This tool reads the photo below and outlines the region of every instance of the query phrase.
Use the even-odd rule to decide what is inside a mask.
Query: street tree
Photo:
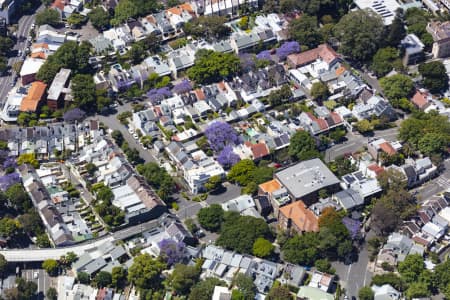
[[[222,208],[219,204],[213,204],[208,207],[201,208],[197,215],[197,219],[198,219],[200,225],[207,230],[214,232],[218,231],[223,221],[224,216],[224,212]]]
[[[44,261],[43,260],[42,267],[50,276],[55,276],[57,275],[59,266],[57,261],[53,259],[48,259]]]
[[[383,90],[384,95],[391,101],[397,101],[403,98],[409,98],[414,90],[414,84],[412,80],[409,76],[401,74],[397,74],[389,77],[385,77],[380,80],[380,84]]]
[[[373,300],[374,298],[374,293],[370,287],[365,286],[360,289],[358,295],[360,300]]]
[[[419,72],[423,78],[423,83],[426,88],[430,90],[430,92],[435,93],[441,92],[447,90],[449,86],[448,81],[449,83],[449,78],[445,67],[442,62],[438,61],[434,61],[432,62],[419,65]]]
[[[364,62],[370,59],[380,46],[383,37],[384,27],[381,17],[371,10],[356,10],[350,12],[341,18],[339,22],[335,25],[334,30],[336,36],[340,42],[339,50],[345,55],[356,61]]]
[[[182,295],[187,295],[190,291],[193,286],[199,281],[200,271],[199,267],[194,266],[190,266],[183,264],[176,264],[174,269],[172,273],[168,279],[169,285],[178,293]]]
[[[61,19],[60,15],[56,9],[52,8],[47,8],[42,11],[41,11],[36,14],[35,24],[39,26],[47,24],[53,26],[58,26],[61,21]]]
[[[159,286],[160,282],[160,275],[167,265],[158,259],[153,258],[147,253],[136,256],[132,265],[128,271],[128,281],[133,284],[140,289],[151,289]]]

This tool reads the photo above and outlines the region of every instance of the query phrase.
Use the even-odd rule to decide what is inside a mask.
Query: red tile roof
[[[201,91],[203,90],[199,88],[194,91],[194,92],[198,100],[205,100],[206,98],[206,97],[203,91]]]
[[[428,92],[423,92],[419,90],[417,90],[413,97],[412,96],[411,102],[415,105],[420,109],[423,109],[428,103],[428,96],[429,96]]]
[[[384,170],[384,168],[376,164],[371,164],[373,165],[368,166],[368,169],[374,172],[375,172],[376,176],[377,176],[383,172]]]
[[[47,85],[42,82],[38,81],[34,81],[36,82],[33,82],[29,90],[27,95],[22,101],[20,107],[20,111],[25,112],[34,112],[37,110],[39,103],[42,99],[45,93],[45,92]]]
[[[330,115],[336,125],[337,124],[342,123],[343,121],[339,114],[338,114],[335,112],[331,112]]]
[[[321,44],[316,48],[297,54],[288,55],[288,60],[297,66],[299,66],[311,63],[320,58],[328,64],[340,57],[329,45],[325,44]]]
[[[64,10],[65,2],[64,0],[55,0],[51,6],[54,8],[57,8],[61,10],[61,11]]]
[[[318,217],[310,210],[306,207],[302,200],[293,203],[280,208],[280,212],[286,219],[291,219],[294,224],[303,232],[318,232],[319,230]]]
[[[265,143],[258,143],[256,144],[252,144],[250,147],[251,150],[253,155],[253,159],[258,159],[266,156],[270,153],[269,149]]]
[[[393,155],[397,153],[397,152],[392,146],[389,142],[383,142],[385,143],[381,143],[379,146],[382,151],[389,155]]]

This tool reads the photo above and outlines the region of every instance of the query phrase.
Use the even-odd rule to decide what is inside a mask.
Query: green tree
[[[73,77],[72,82],[72,94],[74,98],[76,105],[85,111],[97,111],[96,100],[96,90],[92,75],[78,74]]]
[[[394,273],[390,273],[378,274],[373,277],[372,280],[371,285],[376,285],[381,286],[385,284],[389,284],[399,291],[404,291],[406,286],[406,284],[399,276]]]
[[[326,259],[319,259],[315,261],[314,265],[318,271],[328,273],[334,273],[334,271],[331,266],[331,263]]]
[[[18,183],[11,186],[6,190],[5,194],[9,201],[10,205],[20,212],[26,211],[30,209],[32,205],[31,201],[27,193],[21,184]]]
[[[292,136],[288,150],[289,155],[296,160],[306,160],[314,158],[321,156],[320,155],[316,148],[316,142],[312,136],[306,131],[299,130]]]
[[[124,141],[124,138],[122,134],[119,130],[114,130],[111,134],[112,137],[118,146],[121,147]]]
[[[8,37],[4,37],[0,36],[0,56],[5,56],[10,52],[14,45],[14,43],[12,39]]]
[[[360,133],[364,133],[371,132],[374,130],[374,127],[370,121],[366,119],[364,119],[359,121],[354,125],[356,129],[356,130],[360,132]]]
[[[418,149],[424,154],[428,156],[435,154],[443,153],[446,149],[448,147],[449,141],[450,141],[448,136],[444,134],[438,133],[426,133],[424,136],[419,139],[418,144]]]
[[[329,94],[329,91],[327,85],[320,81],[318,82],[313,83],[311,90],[311,95],[315,101],[322,101],[328,98]]]
[[[217,278],[211,277],[209,277],[204,280],[200,281],[192,287],[188,300],[209,300],[212,298],[215,286],[226,286],[225,282]]]
[[[209,178],[207,183],[204,184],[205,188],[209,191],[214,191],[218,189],[222,186],[222,177],[218,175],[216,175]]]
[[[273,285],[273,286],[270,290],[266,298],[268,300],[284,300],[293,299],[293,297],[288,287],[284,285],[281,285],[277,286]]]
[[[78,28],[86,22],[86,17],[78,13],[73,13],[68,17],[67,21],[70,25],[76,27],[74,28]]]
[[[121,266],[115,266],[117,267],[113,267],[111,274],[111,282],[112,286],[118,289],[120,289],[124,288],[127,282],[127,273],[125,269]]]
[[[5,274],[7,274],[8,263],[4,255],[0,254],[0,279],[2,279],[3,278]]]
[[[121,0],[115,8],[114,13],[114,19],[110,22],[114,25],[118,25],[124,22],[129,18],[137,16],[139,14],[139,10],[143,7],[136,6],[135,2],[131,0]]]
[[[90,277],[88,273],[84,272],[78,272],[77,275],[77,281],[82,284],[89,284],[90,282]]]
[[[317,47],[322,41],[322,37],[320,33],[318,24],[317,17],[305,14],[303,14],[300,18],[292,20],[289,24],[289,29],[288,27],[290,37],[298,42],[302,45],[306,46],[310,49]]]
[[[271,242],[263,238],[257,238],[254,244],[253,245],[253,254],[258,257],[265,258],[263,257],[268,257],[272,255],[275,248]]]
[[[43,260],[42,267],[50,276],[56,276],[58,272],[58,268],[59,266],[57,261],[53,259],[48,259],[44,261]]]
[[[98,169],[96,165],[90,162],[85,165],[85,168],[89,175],[93,176],[97,170]]]
[[[412,282],[408,288],[406,292],[406,295],[408,299],[419,298],[425,298],[431,296],[431,292],[430,292],[425,283],[421,282]]]
[[[213,204],[208,207],[201,208],[197,215],[198,220],[201,226],[207,230],[215,232],[219,230],[224,218],[224,212],[222,208],[219,204]]]
[[[266,222],[259,218],[248,216],[241,216],[236,212],[226,212],[220,235],[216,242],[216,244],[225,248],[234,250],[240,253],[245,253],[249,254],[252,253],[254,242],[259,238],[271,238],[271,232]]]
[[[15,219],[13,219],[9,217],[2,217],[4,218],[0,218],[0,237],[10,238],[14,238],[21,233],[21,226],[19,221]]]
[[[370,287],[365,286],[360,289],[358,295],[360,300],[373,300],[374,298],[374,293]]]
[[[383,90],[384,95],[391,101],[398,100],[402,98],[409,98],[414,90],[414,84],[410,77],[406,75],[401,74],[397,74],[389,77],[385,77],[380,80],[380,84]]]
[[[178,293],[182,295],[187,295],[190,291],[193,286],[199,281],[200,271],[199,267],[194,266],[190,266],[183,264],[176,264],[174,269],[172,273],[168,279],[169,285]]]
[[[199,84],[206,84],[216,82],[234,75],[240,71],[240,61],[238,57],[231,53],[223,53],[202,49],[197,51],[194,66],[190,68],[187,72],[189,78]]]
[[[284,260],[296,264],[304,265],[308,266],[312,266],[314,262],[318,258],[320,254],[317,246],[319,243],[318,235],[315,233],[307,232],[300,236],[296,235],[286,241],[282,248],[282,253]]]
[[[49,287],[51,288],[48,288],[45,295],[46,295],[46,299],[51,300],[57,300],[58,296],[57,290],[53,287]]]
[[[149,184],[155,189],[162,200],[167,200],[170,195],[175,188],[175,184],[172,178],[168,173],[165,168],[161,168],[157,163],[151,162],[144,165],[138,165],[136,168],[139,173],[144,176],[148,184]]]
[[[107,28],[108,28],[110,21],[110,15],[100,6],[96,6],[88,15],[88,16],[93,26],[98,30],[103,30]]]
[[[51,243],[47,235],[47,234],[44,233],[42,234],[37,235],[36,240],[36,245],[41,248],[49,248],[51,247]]]
[[[382,48],[377,51],[372,60],[372,63],[371,68],[375,73],[378,76],[383,76],[390,72],[393,68],[394,66],[394,62],[399,60],[399,52],[396,48],[390,47],[385,47],[387,48]]]
[[[400,43],[401,41],[406,35],[405,25],[403,11],[402,9],[398,9],[396,13],[396,15],[392,23],[389,27],[388,30],[388,34],[386,39],[386,43],[388,46],[396,48]]]
[[[248,159],[244,159],[239,161],[239,162],[232,166],[227,176],[228,180],[235,182],[243,186],[247,185],[252,180],[251,176],[252,172],[256,169],[256,166],[252,160]]]
[[[238,290],[241,297],[237,299],[240,299],[246,300],[249,299],[254,299],[255,297],[256,291],[256,287],[254,283],[252,278],[242,273],[238,272],[233,279],[233,280],[232,284],[237,287],[237,292]]]
[[[131,48],[127,54],[130,58],[133,64],[139,64],[145,57],[145,49],[138,43],[134,43]]]
[[[420,275],[425,269],[425,266],[424,261],[422,256],[418,254],[412,254],[414,255],[410,255],[406,256],[405,260],[399,263],[398,266],[398,270],[402,277],[405,281],[406,283],[410,284],[414,282],[417,282]]]
[[[433,93],[436,93],[447,90],[449,86],[448,84],[449,78],[447,74],[446,69],[442,62],[438,61],[434,61],[429,63],[426,63],[419,65],[419,72],[423,78],[423,85]]]
[[[356,61],[364,62],[369,60],[377,50],[381,43],[383,37],[384,27],[381,17],[371,10],[356,10],[350,12],[341,18],[334,28],[335,33],[340,42],[339,50],[344,54]]]
[[[61,21],[61,17],[59,13],[56,9],[51,8],[47,8],[42,11],[37,13],[36,15],[35,24],[39,26],[47,24],[53,26],[58,26]]]
[[[36,158],[35,154],[33,153],[23,153],[18,157],[17,162],[18,165],[27,164],[29,164],[35,168],[39,168],[39,162]]]
[[[147,253],[139,255],[135,258],[132,265],[128,271],[128,281],[133,284],[140,289],[151,289],[159,286],[160,282],[160,276],[161,272],[166,268],[166,264],[161,261],[157,259],[154,259]]]
[[[112,282],[112,277],[111,273],[105,271],[101,271],[97,273],[94,279],[95,282],[97,287],[100,288],[109,286]]]
[[[231,27],[224,25],[227,21],[226,17],[222,16],[201,16],[196,18],[189,22],[184,24],[183,30],[186,35],[191,35],[196,38],[205,38],[210,41],[214,40],[218,40],[227,37],[231,32]]]

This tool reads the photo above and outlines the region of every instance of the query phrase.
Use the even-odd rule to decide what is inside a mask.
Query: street
[[[353,153],[361,149],[365,146],[367,146],[368,140],[370,138],[383,138],[388,141],[396,141],[398,134],[398,127],[388,129],[384,130],[375,131],[373,137],[367,137],[357,133],[349,132],[346,137],[347,137],[347,141],[344,143],[338,144],[326,150],[325,155],[325,161],[328,162],[333,160],[347,153]]]
[[[427,200],[433,196],[446,190],[450,189],[450,160],[444,160],[444,171],[437,177],[410,191],[413,192],[417,192],[417,197],[420,204]]]
[[[48,274],[45,270],[42,269],[37,266],[29,266],[32,268],[26,269],[21,269],[21,277],[27,281],[31,281],[36,283],[37,287],[37,295],[38,295],[37,299],[44,299],[44,296],[49,287],[55,287],[56,283]],[[5,290],[14,288],[16,285],[16,278],[15,274],[11,274],[3,279],[2,283],[0,286],[0,295],[4,295]]]
[[[35,18],[35,14],[31,15],[25,15],[21,17],[18,23],[17,38],[17,42],[14,46],[13,50],[21,50],[23,53],[27,47],[27,39],[31,26],[34,22]],[[10,74],[2,77],[0,77],[0,108],[3,108],[8,94],[12,87],[11,84],[16,76],[18,76],[12,69]],[[16,55],[14,55],[8,59],[8,65],[12,67],[16,62],[24,60]],[[38,11],[42,10],[45,6],[40,6]]]
[[[350,299],[352,295],[358,298],[358,292],[362,287],[370,285],[372,276],[372,273],[369,269],[369,255],[366,242],[362,245],[358,254],[358,260],[350,265],[347,265],[341,262],[336,262],[332,263],[333,269],[335,267],[336,273],[339,277],[339,281],[341,285],[346,290],[346,294]],[[374,234],[370,231],[366,237],[366,241]]]

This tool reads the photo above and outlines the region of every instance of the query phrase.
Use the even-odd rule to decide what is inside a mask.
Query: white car
[[[134,134],[134,130],[131,128],[129,128],[128,131],[130,134]]]
[[[137,140],[138,138],[139,140],[139,137],[135,132],[133,135],[133,138]]]
[[[36,270],[33,274],[33,278],[36,279],[38,279],[39,275],[39,272],[37,271]]]

